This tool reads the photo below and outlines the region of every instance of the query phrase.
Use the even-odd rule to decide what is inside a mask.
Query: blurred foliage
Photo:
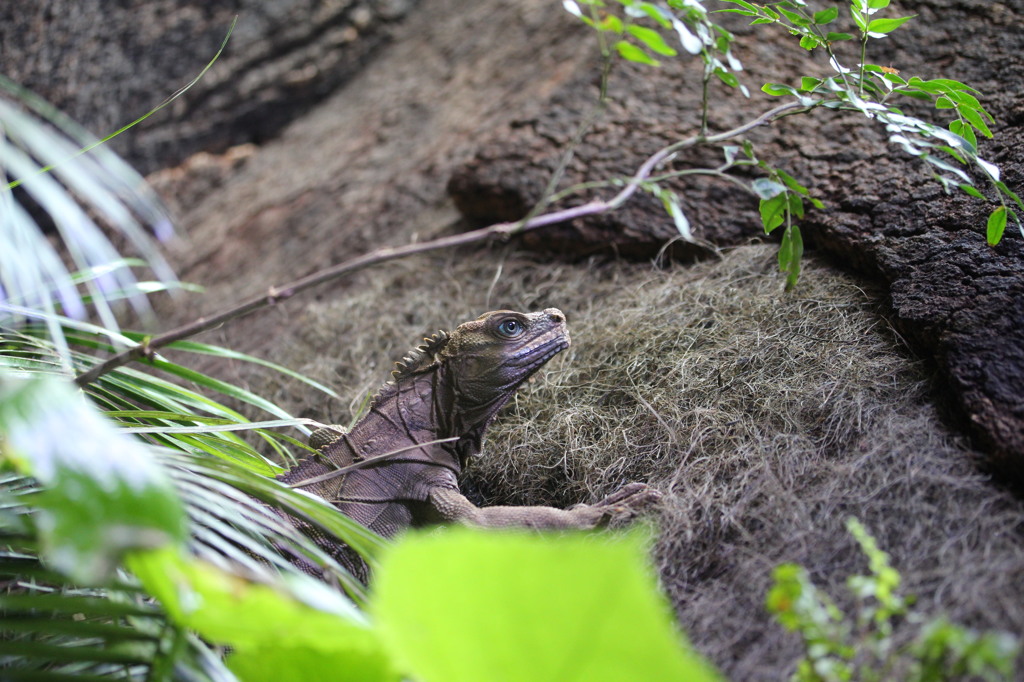
[[[914,599],[900,595],[901,576],[861,523],[851,517],[846,525],[868,560],[870,574],[850,576],[846,585],[858,604],[856,613],[849,617],[813,583],[805,569],[796,564],[783,564],[775,569],[773,586],[767,597],[767,607],[786,629],[801,634],[806,655],[798,663],[792,680],[802,682],[877,681],[899,679],[908,682],[936,682],[967,677],[991,682],[1014,679],[1015,664],[1020,652],[1020,644],[1013,635],[1003,632],[978,632],[949,622],[943,618],[928,620],[911,609]],[[907,645],[897,638],[896,629],[916,627],[916,637]]]

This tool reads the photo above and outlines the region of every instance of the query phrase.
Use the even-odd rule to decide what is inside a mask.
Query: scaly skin
[[[472,458],[480,454],[485,431],[501,407],[510,399],[519,385],[570,343],[564,315],[555,308],[533,313],[494,311],[461,325],[449,334],[439,333],[410,354],[372,402],[367,414],[347,433],[320,429],[310,438],[319,453],[280,478],[284,482],[324,497],[347,515],[385,537],[391,537],[408,527],[440,522],[455,522],[486,527],[524,527],[540,529],[594,528],[616,517],[629,517],[657,500],[661,494],[643,484],[633,483],[597,503],[564,510],[551,507],[477,507],[459,492],[457,478]],[[334,552],[352,567],[352,554]],[[355,572],[365,579],[365,571],[358,567]],[[357,464],[343,473],[337,470]]]

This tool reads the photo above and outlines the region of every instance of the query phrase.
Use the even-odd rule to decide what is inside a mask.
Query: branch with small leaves
[[[889,7],[889,0],[849,0],[846,4],[853,32],[831,30],[842,14],[838,5],[815,10],[802,0],[778,0],[760,5],[742,0],[713,0],[730,6],[716,10],[752,18],[751,25],[777,25],[799,39],[801,49],[823,51],[836,75],[824,78],[802,77],[798,85],[765,83],[760,90],[772,96],[790,96],[802,105],[788,113],[801,113],[817,108],[858,112],[884,126],[891,142],[924,162],[947,193],[958,189],[977,199],[989,200],[984,191],[976,186],[975,176],[982,178],[986,190],[999,205],[990,212],[986,228],[987,242],[994,246],[1001,240],[1009,219],[1014,221],[1024,236],[1024,226],[1016,210],[1024,211],[1022,199],[1001,180],[999,168],[979,156],[977,134],[991,139],[993,118],[979,102],[977,91],[965,84],[948,78],[902,78],[896,69],[866,62],[869,42],[887,37],[914,16],[884,17],[878,14]],[[667,0],[663,3],[638,0],[562,0],[565,8],[604,36],[614,35],[617,54],[626,60],[658,67],[658,57],[677,56],[676,44],[703,61],[701,135],[707,135],[710,114],[709,84],[713,78],[749,97],[749,90],[737,77],[743,66],[731,51],[735,36],[714,22],[703,0]],[[735,181],[758,197],[761,220],[766,234],[784,226],[779,255],[779,267],[786,275],[788,288],[794,286],[799,276],[803,242],[798,223],[803,216],[805,200],[820,209],[822,205],[805,186],[784,171],[758,158],[747,140],[737,147],[706,136],[701,142],[721,145],[728,161],[724,167],[675,172],[662,178],[699,174],[723,177],[731,168],[754,164],[766,175],[751,182]],[[905,114],[894,103],[900,96],[927,101],[956,115],[945,127]],[[691,229],[675,194],[652,180],[640,187],[659,198],[684,238],[693,240]],[[857,44],[855,66],[848,68],[838,48],[845,40]],[[741,151],[744,160],[735,161]]]

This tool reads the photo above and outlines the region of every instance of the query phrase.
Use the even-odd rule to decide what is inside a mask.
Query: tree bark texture
[[[107,135],[146,113],[195,77],[215,54],[236,16],[239,21],[224,52],[211,71],[165,113],[141,123],[132,133],[114,139],[113,147],[144,173],[175,165],[197,151],[220,152],[243,143],[260,143],[275,136],[287,123],[307,111],[359,71],[378,46],[388,39],[392,24],[406,13],[414,0],[148,0],[144,2],[93,0],[43,0],[0,3],[0,63],[6,76],[41,95],[97,135]]]
[[[989,454],[992,467],[1024,481],[1024,238],[1012,223],[997,248],[986,245],[985,220],[992,207],[963,195],[947,196],[925,166],[885,140],[884,132],[859,115],[822,111],[783,120],[750,136],[760,156],[794,175],[827,204],[824,210],[810,212],[802,224],[805,239],[838,262],[889,287],[895,325],[919,353],[934,358],[940,377],[941,399]],[[982,91],[981,102],[996,118],[995,139],[980,141],[980,156],[1001,166],[1004,181],[1020,195],[1024,188],[1024,9],[1020,4],[967,0],[931,0],[893,6],[893,17],[914,13],[918,16],[888,38],[872,42],[867,61],[898,68],[904,78],[956,78]],[[474,157],[455,171],[448,188],[466,219],[474,224],[519,218],[539,199],[584,110],[596,100],[596,65],[557,92],[540,115],[514,121],[482,140]],[[700,67],[694,59],[676,59],[657,68],[619,64],[612,73],[607,111],[578,147],[560,188],[579,182],[626,177],[655,149],[698,131],[700,104]],[[646,259],[662,253],[682,259],[707,253],[708,247],[682,242],[660,202],[647,194],[611,215],[577,221],[523,237],[526,246],[577,257],[600,251]],[[722,181],[694,176],[671,182],[699,239],[721,247],[746,242],[761,233],[755,199]],[[764,81],[793,82],[801,75],[824,76],[830,72],[820,55],[806,54],[786,32],[729,21],[739,37],[736,50],[747,71],[739,74],[754,92]],[[712,84],[711,132],[727,129],[771,106],[759,92],[749,100]],[[720,150],[692,150],[674,161],[670,169],[720,165]],[[944,113],[909,104],[904,109],[929,120],[945,122]]]

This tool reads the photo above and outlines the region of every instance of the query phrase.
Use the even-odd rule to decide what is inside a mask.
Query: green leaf
[[[826,36],[826,40],[829,42],[834,42],[854,39],[854,36],[852,34],[841,32],[829,32]]]
[[[790,175],[784,171],[777,169],[776,168],[775,173],[783,182],[788,188],[804,196],[809,196],[809,190],[798,182]]]
[[[968,108],[976,110],[982,115],[987,117],[992,120],[976,97],[967,92],[954,89],[950,89],[945,92],[945,96],[955,103],[960,108]]]
[[[741,86],[738,77],[732,73],[720,68],[716,68],[714,72],[717,77],[724,83],[729,86],[735,88]]]
[[[985,200],[986,198],[981,192],[971,185],[964,183],[958,185],[958,188],[973,197],[978,199]]]
[[[867,25],[866,30],[873,37],[884,35],[894,30],[916,15],[896,18],[883,18],[870,21]]]
[[[973,127],[959,120],[953,120],[948,126],[950,131],[964,139],[970,145],[972,153],[977,151],[977,139]]]
[[[1006,206],[1000,206],[990,213],[987,223],[987,240],[989,245],[994,246],[998,244],[1002,237],[1006,227],[1007,221],[1007,210]]]
[[[794,631],[800,628],[801,620],[795,608],[802,598],[810,581],[805,569],[798,565],[787,562],[776,567],[773,572],[773,584],[766,598],[766,607],[787,630]]]
[[[793,289],[799,278],[801,261],[804,248],[801,234],[798,225],[789,225],[785,231],[778,255],[779,270],[786,273],[786,289]]]
[[[838,16],[839,11],[837,7],[832,7],[821,11],[815,12],[813,16],[813,23],[816,24],[821,25],[830,23],[835,20]]]
[[[209,389],[259,408],[282,419],[293,419],[292,415],[271,402],[245,389],[212,377],[186,367],[172,363],[158,356],[150,362],[156,368]]]
[[[757,16],[756,12],[741,9],[731,8],[717,10],[722,13],[734,13],[739,14],[745,16],[751,16],[755,17]],[[728,2],[733,0],[722,0]]]
[[[601,682],[645,680],[683,680],[701,682],[721,679],[691,650],[674,626],[673,619],[645,559],[645,547],[638,536],[554,535],[491,532],[455,527],[446,531],[406,535],[382,560],[376,579],[372,613],[377,619],[381,635],[410,678],[428,681],[465,682],[500,679],[506,682],[561,682],[567,679]]]
[[[801,78],[801,83],[800,90],[804,92],[810,92],[814,90],[823,82],[822,79],[814,78],[806,76]]]
[[[804,205],[802,197],[795,193],[788,193],[787,199],[789,211],[795,218],[802,219],[804,216]]]
[[[977,110],[966,107],[961,107],[959,110],[960,114],[973,126],[987,138],[991,138],[994,136],[986,124],[982,116]]]
[[[649,48],[658,54],[666,56],[676,56],[678,52],[666,44],[660,33],[652,29],[633,24],[627,27],[626,31],[644,43]]]
[[[862,13],[857,9],[855,5],[851,5],[850,10],[852,18],[860,31],[865,33],[867,26],[867,21]]]
[[[803,16],[786,8],[780,4],[776,6],[776,9],[791,22],[796,26],[805,27],[810,25],[810,21]]]
[[[1003,194],[1004,194],[1013,200],[1016,205],[1022,210],[1024,210],[1024,201],[1003,182],[998,179],[995,183],[996,188]]]
[[[744,0],[724,0],[722,1],[738,5],[748,12],[756,16],[758,12],[757,7],[751,3]],[[730,11],[736,11],[735,9]]]
[[[633,6],[639,9],[663,28],[668,29],[672,28],[672,23],[670,19],[670,14],[661,7],[647,2],[640,2]]]
[[[293,680],[297,682],[313,679],[388,681],[400,679],[367,618],[342,595],[324,584],[301,575],[288,575],[283,583],[289,590],[251,582],[194,559],[185,559],[175,551],[138,552],[129,559],[130,567],[148,590],[160,600],[174,622],[197,632],[208,641],[232,647],[228,665],[242,681]]]
[[[771,232],[783,223],[788,202],[784,193],[783,193],[768,199],[761,199],[759,203],[759,210],[761,218],[766,234]]]
[[[142,442],[121,434],[68,384],[53,377],[40,377],[29,380],[0,380],[0,447],[1,458],[22,473],[33,476],[44,489],[31,502],[38,511],[36,522],[41,538],[43,559],[77,583],[93,585],[109,580],[124,553],[132,549],[158,547],[171,542],[183,542],[188,533],[183,507],[168,477]]]
[[[804,34],[801,38],[799,43],[801,47],[807,50],[812,50],[820,45],[820,40],[816,36],[809,34]]]
[[[169,350],[178,350],[251,363],[266,367],[302,382],[336,399],[339,395],[332,389],[301,374],[274,362],[218,346],[191,341],[177,341],[165,347]],[[143,335],[126,331],[125,335],[137,341],[141,342]]]
[[[601,20],[597,26],[598,30],[607,31],[619,34],[623,33],[624,27],[622,21],[616,16],[612,14],[608,14]]]
[[[788,85],[776,83],[766,83],[762,86],[761,90],[767,94],[774,96],[780,96],[790,94],[797,94],[796,89]]]
[[[924,81],[931,87],[941,88],[942,91],[973,92],[977,93],[977,90],[961,82],[952,79],[940,78]]]
[[[614,46],[620,56],[629,61],[646,64],[653,66],[661,65],[641,48],[626,41],[617,41]]]

